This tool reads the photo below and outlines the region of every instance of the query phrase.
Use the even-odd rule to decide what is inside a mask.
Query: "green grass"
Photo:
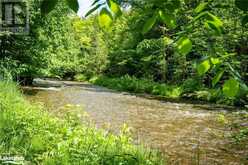
[[[146,165],[153,165],[165,164],[158,153],[132,144],[130,137],[126,135],[126,128],[119,135],[115,135],[83,125],[78,121],[72,118],[68,119],[59,119],[50,115],[40,106],[36,105],[32,105],[26,101],[18,90],[16,84],[10,83],[0,82],[0,156],[3,154],[7,154],[13,156],[22,156],[27,164],[56,165],[69,165],[73,164],[78,165],[97,165],[101,164],[106,165],[133,165],[137,164]],[[12,164],[19,163],[14,161]]]
[[[129,76],[128,75],[120,77],[114,77],[114,78],[103,76],[97,76],[89,78],[85,76],[81,75],[81,77],[79,76],[74,80],[81,81],[88,81],[93,84],[106,87],[112,89],[119,91],[124,91],[134,93],[148,94],[165,98],[166,99],[179,99],[200,101],[225,105],[229,105],[244,106],[245,100],[239,97],[232,98],[228,98],[224,96],[220,88],[210,89],[204,86],[199,80],[189,79],[180,84],[171,85],[152,81],[152,80],[143,79],[139,79],[135,77]]]
[[[111,78],[103,76],[97,76],[99,77],[94,77],[89,80],[93,84],[102,86],[120,91],[124,91],[136,93],[144,93],[149,94],[166,97],[169,98],[179,98],[182,92],[182,91],[181,87],[177,86],[170,85],[157,83],[149,80],[144,79],[140,79],[133,77],[128,76],[124,76],[119,78]]]

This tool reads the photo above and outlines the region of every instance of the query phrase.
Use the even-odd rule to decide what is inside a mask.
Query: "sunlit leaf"
[[[110,9],[114,14],[115,17],[119,17],[122,13],[120,6],[115,2],[112,0],[107,0],[108,4],[108,5]]]
[[[199,13],[205,10],[208,6],[208,2],[203,2],[201,3],[196,7],[194,11],[195,13]]]
[[[171,39],[167,37],[164,37],[163,40],[165,45],[169,45],[173,43],[174,41]]]
[[[235,0],[235,5],[240,9],[244,11],[248,11],[248,1],[246,0]]]
[[[215,22],[219,25],[222,26],[223,24],[221,20],[216,16],[210,13],[208,13],[209,18],[208,19]]]
[[[222,89],[224,94],[228,97],[234,97],[238,94],[239,88],[239,82],[236,80],[232,78],[225,82],[225,84],[224,84]]]
[[[58,1],[59,0],[43,0],[41,4],[41,12],[44,16],[45,15],[52,11],[55,7]]]
[[[214,87],[220,80],[224,73],[224,70],[222,70],[218,72],[215,76],[212,81],[212,86]]]
[[[157,20],[157,12],[155,12],[153,16],[147,20],[143,28],[142,33],[145,34],[150,31],[156,22]]]
[[[207,27],[213,30],[218,34],[224,33],[223,32],[223,22],[216,16],[212,14],[207,11],[203,12],[202,12],[196,16],[193,20],[194,21],[196,21],[202,18],[205,18],[206,19],[205,23],[206,27]]]
[[[206,16],[206,14],[207,16],[209,12],[205,11],[206,12],[203,12],[199,14],[195,17],[194,17],[193,21],[196,21]]]
[[[159,13],[160,19],[171,29],[177,28],[176,27],[176,19],[174,15],[164,12],[160,10]]]
[[[104,8],[102,8],[98,17],[99,23],[102,28],[106,28],[106,29],[110,27],[113,21],[112,15],[111,14],[108,9]]]
[[[205,60],[204,61],[197,65],[197,70],[199,75],[202,75],[206,73],[211,67],[209,59]]]
[[[78,0],[67,0],[67,3],[70,8],[75,12],[78,12],[79,7]]]
[[[219,58],[212,58],[210,59],[212,64],[215,65],[219,64],[221,62]]]
[[[152,60],[153,56],[146,56],[148,57],[143,57],[141,60],[145,62],[148,62]]]
[[[192,43],[190,39],[186,37],[181,37],[176,43],[176,48],[179,53],[183,55],[187,55],[192,49]]]
[[[214,15],[210,13],[208,13],[207,17],[207,21],[205,22],[207,26],[208,27],[212,29],[218,33],[219,34],[221,34],[223,31],[223,23],[219,18]]]

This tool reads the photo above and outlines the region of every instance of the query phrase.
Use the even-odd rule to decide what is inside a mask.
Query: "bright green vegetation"
[[[78,74],[73,78],[77,81],[87,81],[93,84],[106,87],[112,89],[120,91],[124,91],[133,93],[148,94],[161,97],[161,99],[165,99],[184,100],[191,100],[191,101],[195,100],[207,102],[211,102],[221,104],[229,104],[236,103],[238,104],[240,100],[236,99],[231,100],[226,98],[224,94],[219,90],[206,88],[198,81],[194,79],[189,79],[183,82],[176,85],[156,82],[152,80],[148,79],[142,79],[127,75],[120,77],[94,76],[90,78],[82,74]]]
[[[119,78],[110,78],[102,76],[98,76],[100,77],[93,77],[88,81],[94,84],[107,87],[111,89],[115,89],[115,90],[131,92],[136,93],[144,93],[162,96],[169,98],[177,98],[181,95],[182,91],[180,87],[170,85],[162,84],[157,83],[150,80],[140,79],[138,79],[134,77],[126,76]]]
[[[245,0],[100,0],[95,0],[85,19],[80,18],[75,14],[79,7],[77,0],[26,0],[29,9],[30,31],[29,35],[15,35],[11,33],[0,32],[0,79],[10,79],[29,85],[35,77],[47,77],[71,80],[86,80],[92,83],[121,91],[150,94],[175,99],[186,98],[224,104],[242,106],[248,105],[248,7]],[[155,153],[146,151],[131,144],[129,137],[122,133],[118,136],[106,134],[102,131],[83,126],[73,119],[68,120],[51,117],[40,107],[31,105],[24,100],[15,85],[0,82],[0,153],[20,154],[33,164],[87,164],[162,164],[159,157]],[[238,142],[247,137],[247,128],[239,127],[237,134],[232,137]],[[95,10],[99,10],[98,14],[94,14]]]
[[[130,165],[141,164],[147,165],[158,164],[156,165],[164,164],[161,158],[155,152],[142,149],[143,147],[135,146],[131,143],[131,139],[128,135],[128,130],[125,126],[119,135],[113,135],[109,133],[82,125],[76,117],[70,116],[64,119],[60,119],[50,116],[42,107],[31,105],[26,101],[24,99],[18,90],[16,85],[12,83],[8,83],[0,82],[0,154],[7,154],[23,156],[28,163],[35,164],[53,165],[58,164],[62,165],[73,164],[80,164],[91,165],[107,164],[111,165],[115,164],[122,165]]]
[[[109,77],[122,77],[128,75],[147,87],[147,81],[154,85],[153,89],[160,84],[159,91],[147,89],[147,93],[157,94],[165,96],[180,97],[184,96],[191,98],[205,100],[217,103],[242,106],[247,105],[248,99],[247,74],[248,70],[247,66],[248,42],[247,9],[241,0],[206,1],[202,0],[143,0],[121,1],[107,0],[106,4],[98,5],[96,0],[92,11],[97,10],[99,6],[103,7],[99,15],[89,14],[87,19],[80,19],[75,13],[78,7],[76,1],[67,0],[50,2],[46,0],[42,1],[28,0],[30,8],[30,24],[31,30],[29,36],[17,36],[2,33],[0,37],[5,43],[2,47],[2,57],[0,61],[1,72],[7,77],[11,76],[22,81],[24,77],[56,77],[62,79],[72,79],[77,75],[83,75],[87,78],[102,75]],[[127,10],[120,11],[120,6],[125,7],[132,7]],[[137,88],[128,91],[139,92],[143,91]],[[107,4],[113,12],[106,10]],[[170,90],[169,86],[177,88]],[[164,88],[168,89],[166,93]]]

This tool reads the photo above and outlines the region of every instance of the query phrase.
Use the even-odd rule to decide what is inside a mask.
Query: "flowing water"
[[[192,164],[215,165],[235,165],[248,164],[247,160],[248,150],[247,144],[241,148],[237,147],[229,139],[231,132],[230,128],[218,120],[223,113],[226,117],[226,120],[235,120],[235,114],[224,108],[218,108],[212,105],[191,104],[181,103],[175,103],[145,98],[125,93],[117,92],[101,87],[83,83],[47,81],[42,81],[43,85],[51,88],[31,87],[24,87],[24,92],[27,98],[32,102],[42,102],[50,112],[57,114],[64,113],[59,109],[68,104],[79,105],[83,107],[82,113],[88,112],[90,118],[98,127],[110,130],[116,133],[126,123],[131,129],[135,144],[142,144],[151,148],[157,149],[168,156],[168,164],[190,165]]]

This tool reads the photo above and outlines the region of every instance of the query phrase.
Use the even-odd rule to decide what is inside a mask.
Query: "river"
[[[218,119],[225,114],[227,120],[235,120],[235,112],[227,108],[219,107],[213,105],[182,103],[176,103],[152,99],[148,99],[143,97],[121,92],[118,92],[101,87],[85,83],[70,82],[66,81],[60,82],[42,80],[40,85],[38,81],[37,87],[23,87],[25,96],[32,102],[39,102],[45,105],[49,112],[56,114],[63,114],[62,107],[70,105],[76,105],[82,107],[82,111],[76,113],[89,114],[90,119],[95,123],[96,127],[101,128],[116,134],[125,123],[130,127],[135,144],[142,144],[147,147],[159,150],[168,158],[168,164],[193,165],[195,164],[200,165],[239,165],[248,163],[247,158],[247,150],[241,149],[233,144],[230,138],[232,130],[226,125]]]

